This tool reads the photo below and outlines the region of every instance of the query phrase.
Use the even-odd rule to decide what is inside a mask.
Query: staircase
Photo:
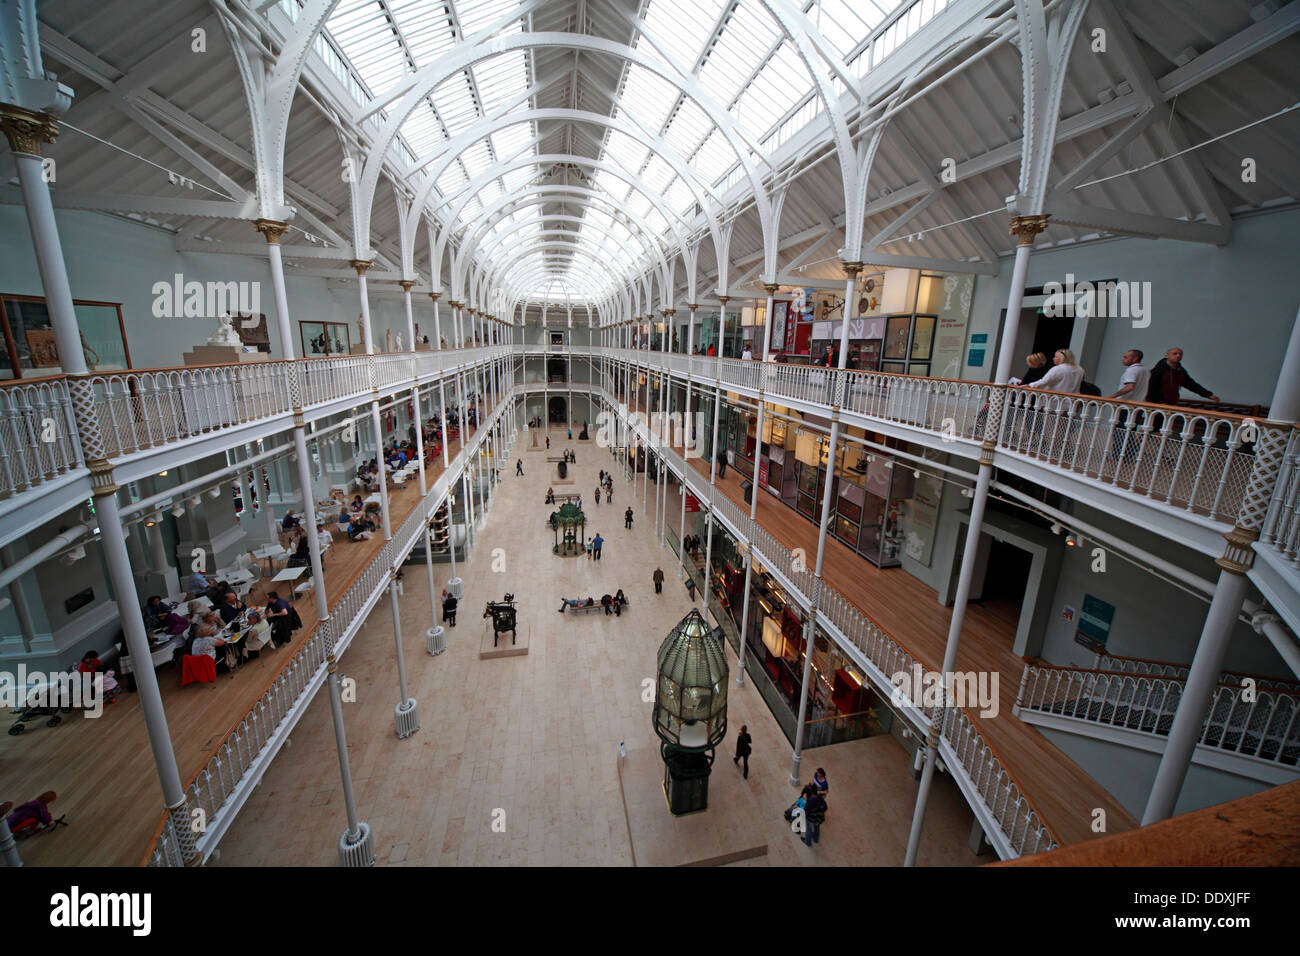
[[[1106,656],[1101,659],[1109,669],[1088,669],[1027,662],[1013,712],[1024,721],[1162,753],[1185,685],[1187,667],[1178,664]],[[1294,681],[1225,673],[1216,687],[1193,760],[1269,784],[1290,782],[1300,776],[1300,693]]]

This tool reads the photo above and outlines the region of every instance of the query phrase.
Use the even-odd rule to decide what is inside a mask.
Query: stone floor
[[[757,851],[745,864],[899,865],[903,857],[916,789],[905,751],[889,736],[810,750],[803,758],[804,777],[825,766],[831,783],[830,812],[819,846],[808,850],[797,841],[781,814],[797,794],[788,782],[791,750],[757,690],[732,687],[728,719],[732,731],[717,755],[708,811],[675,819],[667,811],[661,786],[662,770],[642,682],[653,678],[656,650],[670,628],[691,609],[671,550],[661,550],[638,495],[633,530],[623,528],[623,512],[632,501],[631,484],[617,476],[613,505],[590,506],[598,472],[615,461],[592,443],[568,442],[559,428],[551,431],[552,453],[569,446],[576,451],[576,484],[589,514],[587,533],[605,536],[603,560],[555,557],[543,497],[556,469],[522,432],[510,457],[524,460],[525,478],[508,472],[478,533],[471,559],[456,569],[466,584],[457,627],[448,631],[447,652],[434,658],[425,652],[425,633],[432,620],[424,566],[406,568],[401,623],[409,692],[419,703],[422,730],[403,741],[395,736],[392,710],[399,700],[392,615],[381,601],[341,662],[343,675],[356,679],[356,701],[343,705],[358,814],[373,830],[378,865],[633,865],[666,865],[714,860],[738,849]],[[221,844],[217,865],[335,865],[346,816],[327,696],[321,693]],[[966,848],[972,816],[949,777],[940,774],[931,797],[920,855],[922,865],[971,865],[989,861]],[[478,649],[488,623],[479,608],[508,591],[515,595],[530,649],[527,656],[480,660]],[[556,614],[561,597],[597,597],[622,587],[632,607],[622,616]],[[755,749],[747,782],[730,761],[734,732],[748,723]],[[659,564],[667,577],[663,595],[655,595],[650,575]],[[442,589],[451,569],[435,565],[436,588]],[[629,752],[620,773],[619,742]],[[679,514],[675,497],[667,514]]]

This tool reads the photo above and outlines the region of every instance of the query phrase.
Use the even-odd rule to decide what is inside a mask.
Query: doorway
[[[980,597],[971,601],[1008,625],[1007,633],[1016,634],[1027,593],[1033,559],[1031,553],[1006,541],[995,538],[990,544],[982,586],[979,590]]]
[[[548,420],[552,423],[567,423],[567,403],[565,398],[557,396],[549,398],[548,409]]]

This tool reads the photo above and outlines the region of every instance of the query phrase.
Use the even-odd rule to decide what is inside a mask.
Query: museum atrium
[[[902,866],[1295,863],[1300,859],[1300,309],[1299,1],[1269,0],[0,0],[0,325],[0,698],[0,860],[30,866],[815,864]]]

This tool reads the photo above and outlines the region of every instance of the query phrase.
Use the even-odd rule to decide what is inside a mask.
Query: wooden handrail
[[[1124,678],[1156,680],[1182,684],[1186,684],[1186,678],[1167,675],[1145,674],[1128,671],[1097,670],[1088,668],[1063,665],[1055,665],[1044,663],[1031,663],[1027,665],[1042,670],[1054,670],[1102,676],[1114,676]],[[1268,687],[1255,689],[1257,693],[1275,693],[1300,698],[1300,689],[1292,689]],[[1241,689],[1242,684],[1220,681],[1215,684],[1217,688]],[[1271,681],[1278,678],[1260,677],[1259,679]],[[1252,679],[1253,675],[1241,675]]]

